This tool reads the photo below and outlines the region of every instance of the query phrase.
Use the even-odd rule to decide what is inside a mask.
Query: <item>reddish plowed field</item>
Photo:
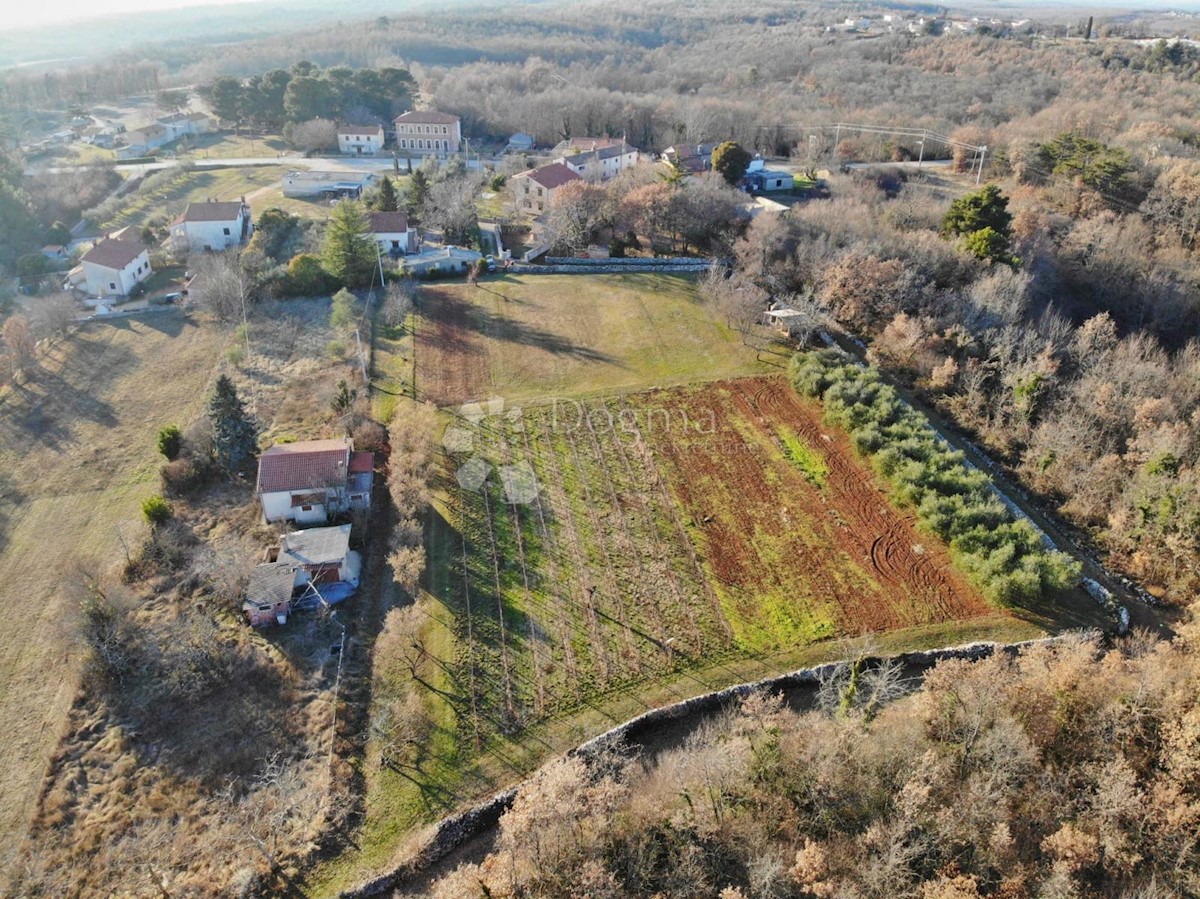
[[[692,532],[722,592],[724,606],[740,642],[755,646],[778,645],[798,636],[796,621],[831,622],[836,633],[879,631],[994,614],[982,598],[952,567],[945,547],[891,506],[870,469],[856,458],[846,436],[822,424],[819,407],[798,396],[786,382],[776,377],[722,381],[705,387],[657,391],[638,398],[643,407],[675,410],[676,421],[702,422],[707,433],[675,428],[649,435],[652,448],[692,526]],[[785,454],[779,428],[787,428],[822,458],[829,472],[817,487]]]

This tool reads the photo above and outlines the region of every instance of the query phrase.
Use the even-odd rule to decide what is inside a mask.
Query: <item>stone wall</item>
[[[754,691],[817,690],[822,679],[849,662],[842,661],[730,687],[648,711],[570,750],[566,755],[590,758],[610,746],[623,744],[634,747],[645,742],[646,737],[667,723],[676,724],[690,718],[697,724]],[[518,785],[495,795],[471,809],[444,819],[438,823],[432,835],[415,856],[384,874],[340,894],[341,899],[354,899],[383,895],[436,864],[468,840],[496,826],[501,816],[512,804],[520,789]],[[1077,638],[1069,636],[1010,644],[980,642],[935,650],[912,652],[893,657],[906,670],[923,673],[942,661],[953,659],[979,660],[1000,652],[1016,655],[1029,646]],[[883,659],[862,659],[863,665],[877,664]]]

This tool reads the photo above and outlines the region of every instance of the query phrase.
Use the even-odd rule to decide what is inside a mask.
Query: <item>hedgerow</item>
[[[946,542],[953,562],[990,602],[1004,606],[1022,603],[1076,585],[1082,573],[1079,563],[1063,553],[1046,547],[1036,529],[1026,520],[1017,520],[995,494],[986,475],[968,465],[962,453],[951,448],[918,412],[907,405],[873,370],[852,364],[837,349],[796,354],[791,364],[791,381],[799,393],[822,400],[826,420],[848,431],[853,446],[891,486],[894,502],[915,512],[920,527]]]

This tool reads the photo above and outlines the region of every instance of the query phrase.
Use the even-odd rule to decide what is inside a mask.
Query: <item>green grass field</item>
[[[154,190],[138,189],[129,197],[129,201],[108,224],[113,227],[131,226],[140,228],[153,218],[173,219],[191,202],[202,202],[210,198],[223,201],[237,200],[245,196],[255,212],[264,208],[259,192],[279,182],[285,169],[274,166],[181,171]]]
[[[495,276],[483,279],[476,288],[465,284],[428,285],[421,290],[417,328],[417,396],[443,407],[499,395],[511,403],[545,402],[551,399],[596,395],[782,370],[787,355],[756,352],[706,309],[697,295],[692,277],[633,273],[629,275],[555,275]]]

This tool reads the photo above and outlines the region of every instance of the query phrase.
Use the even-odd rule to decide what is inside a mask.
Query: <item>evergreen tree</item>
[[[406,191],[405,204],[409,219],[415,224],[419,223],[421,212],[427,200],[430,188],[428,177],[422,169],[418,168],[412,174]]]
[[[368,223],[360,204],[356,201],[344,200],[334,208],[327,225],[321,256],[321,260],[326,272],[343,284],[350,287],[365,286],[371,281],[377,261],[376,249],[370,233]]]
[[[392,181],[388,176],[383,175],[378,191],[375,197],[375,209],[379,211],[391,212],[399,210],[399,203],[397,194]]]
[[[207,412],[212,430],[212,449],[214,459],[221,468],[232,474],[243,470],[256,454],[256,428],[249,418],[233,383],[227,376],[221,375],[217,380],[212,394],[209,399]]]
[[[333,295],[330,321],[331,327],[339,331],[346,331],[352,329],[356,319],[354,295],[344,288]]]
[[[944,218],[942,229],[945,236],[957,235],[964,236],[988,228],[1007,239],[1010,235],[1011,215],[1007,210],[1008,199],[1001,194],[999,187],[989,183],[979,190],[954,200]]]
[[[713,170],[720,174],[729,185],[736,185],[746,172],[753,156],[739,144],[728,140],[716,147],[712,152],[711,161]]]

